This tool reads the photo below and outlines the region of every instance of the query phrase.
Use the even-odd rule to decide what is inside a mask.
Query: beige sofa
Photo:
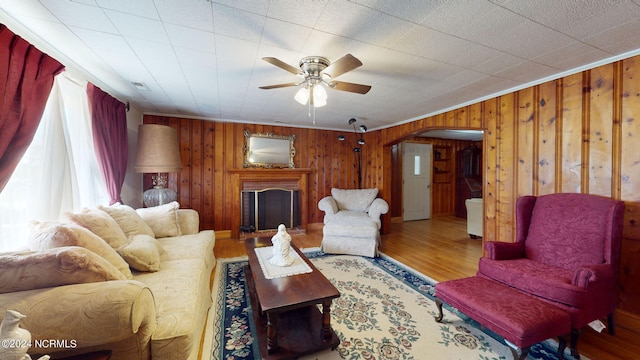
[[[176,204],[134,211],[123,206],[87,210],[77,214],[68,214],[69,222],[36,224],[31,240],[32,247],[39,250],[23,253],[0,254],[0,315],[7,309],[17,310],[27,316],[20,324],[32,333],[33,339],[56,339],[55,345],[44,348],[31,348],[30,354],[49,354],[56,358],[106,349],[113,351],[112,360],[153,359],[196,359],[208,311],[211,304],[210,277],[216,262],[213,251],[216,236],[212,230],[199,231],[199,217],[197,211],[182,209]],[[117,230],[105,228],[101,221],[109,222],[105,212],[116,221],[126,237],[125,244],[116,244],[123,238],[110,238]],[[130,221],[119,218],[124,213],[126,218],[139,214],[143,221],[131,226]],[[156,238],[138,233],[141,227],[154,232]],[[88,214],[99,214],[99,221],[87,222]],[[109,246],[95,241],[98,234]],[[111,252],[110,248],[125,261],[125,265]]]

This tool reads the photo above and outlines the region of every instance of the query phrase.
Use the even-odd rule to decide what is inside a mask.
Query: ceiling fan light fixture
[[[295,100],[302,105],[306,105],[309,99],[309,91],[307,87],[304,87],[299,89],[296,93],[294,97]]]
[[[317,107],[321,107],[326,105],[327,103],[327,93],[323,86],[319,85],[320,86],[314,86],[314,106]]]
[[[314,101],[314,107],[321,107],[327,105],[327,93],[323,86],[309,85],[314,87],[313,91]],[[296,93],[294,97],[295,100],[302,105],[306,105],[308,103],[310,95],[309,87],[304,87],[299,89]]]

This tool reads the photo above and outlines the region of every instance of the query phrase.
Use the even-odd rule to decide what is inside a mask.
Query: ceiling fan
[[[320,107],[326,105],[327,96],[324,87],[319,86],[323,84],[330,88],[338,90],[362,94],[366,94],[372,87],[367,85],[332,80],[338,76],[362,66],[362,62],[349,53],[331,64],[327,58],[319,56],[308,56],[301,59],[299,63],[299,69],[273,57],[264,57],[263,60],[281,68],[293,74],[304,78],[303,81],[258,87],[261,89],[271,89],[304,85],[296,94],[295,99],[300,103],[305,105],[309,102],[310,107]]]

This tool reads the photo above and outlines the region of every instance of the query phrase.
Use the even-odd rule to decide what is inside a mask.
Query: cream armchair
[[[339,189],[333,188],[330,196],[322,198],[318,204],[319,209],[325,212],[323,232],[322,250],[327,253],[333,253],[359,255],[373,257],[377,256],[380,239],[381,215],[387,213],[389,209],[388,203],[383,198],[377,198],[378,188],[366,189]]]

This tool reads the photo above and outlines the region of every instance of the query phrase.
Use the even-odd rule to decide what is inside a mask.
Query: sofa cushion
[[[118,253],[101,238],[82,226],[71,223],[49,222],[33,222],[29,240],[31,249],[36,250],[44,250],[66,246],[77,246],[85,248],[104,258],[121,272],[130,280],[132,276],[129,266]]]
[[[378,188],[366,189],[341,189],[331,188],[331,194],[335,200],[339,209],[342,210],[348,210],[366,212],[378,193]]]
[[[0,293],[4,293],[82,283],[97,282],[112,280],[126,280],[125,276],[105,259],[89,250],[82,247],[68,246],[39,251],[34,251],[18,254],[0,255]]]
[[[98,209],[102,210],[109,214],[117,223],[128,238],[131,238],[132,236],[141,234],[155,237],[155,233],[136,211],[130,206],[119,204],[115,204],[110,206],[106,206],[98,205]]]
[[[156,239],[148,235],[141,234],[139,235],[134,235],[129,243],[117,250],[118,254],[134,269],[140,271],[145,271],[154,272],[159,270],[160,266],[160,245]]]
[[[155,237],[165,237],[180,236],[181,234],[178,211],[179,207],[179,203],[174,201],[170,203],[158,206],[147,208],[142,208],[136,209],[136,211],[155,233]]]
[[[364,217],[354,216],[347,216],[334,219],[323,226],[323,235],[339,236],[345,238],[345,241],[350,238],[375,238],[378,233],[379,233],[377,225],[374,220],[370,219],[365,213],[346,212],[352,214],[364,214]]]
[[[489,278],[531,294],[553,301],[580,308],[587,303],[587,293],[585,289],[571,284],[574,276],[573,271],[547,265],[529,259],[523,258],[512,260],[494,260],[484,257],[479,260],[479,275]]]
[[[211,295],[209,284],[211,273],[211,267],[207,266],[205,260],[202,256],[198,259],[190,259],[167,261],[161,261],[160,271],[153,273],[148,272],[136,274],[134,278],[142,282],[152,290],[156,304],[157,329],[152,336],[152,353],[161,353],[163,359],[188,359],[190,353],[197,352],[203,324],[207,314],[207,310],[211,304]]]
[[[66,217],[71,221],[76,224],[86,228],[106,241],[112,248],[117,249],[127,244],[128,240],[127,237],[115,220],[107,213],[99,209],[92,209],[86,208],[78,213],[65,213]]]
[[[215,264],[214,248],[215,242],[215,234],[213,230],[203,230],[196,234],[184,235],[177,237],[169,237],[157,239],[162,249],[161,258],[162,263],[167,261],[189,259],[200,259],[204,258],[207,266],[213,267]]]

